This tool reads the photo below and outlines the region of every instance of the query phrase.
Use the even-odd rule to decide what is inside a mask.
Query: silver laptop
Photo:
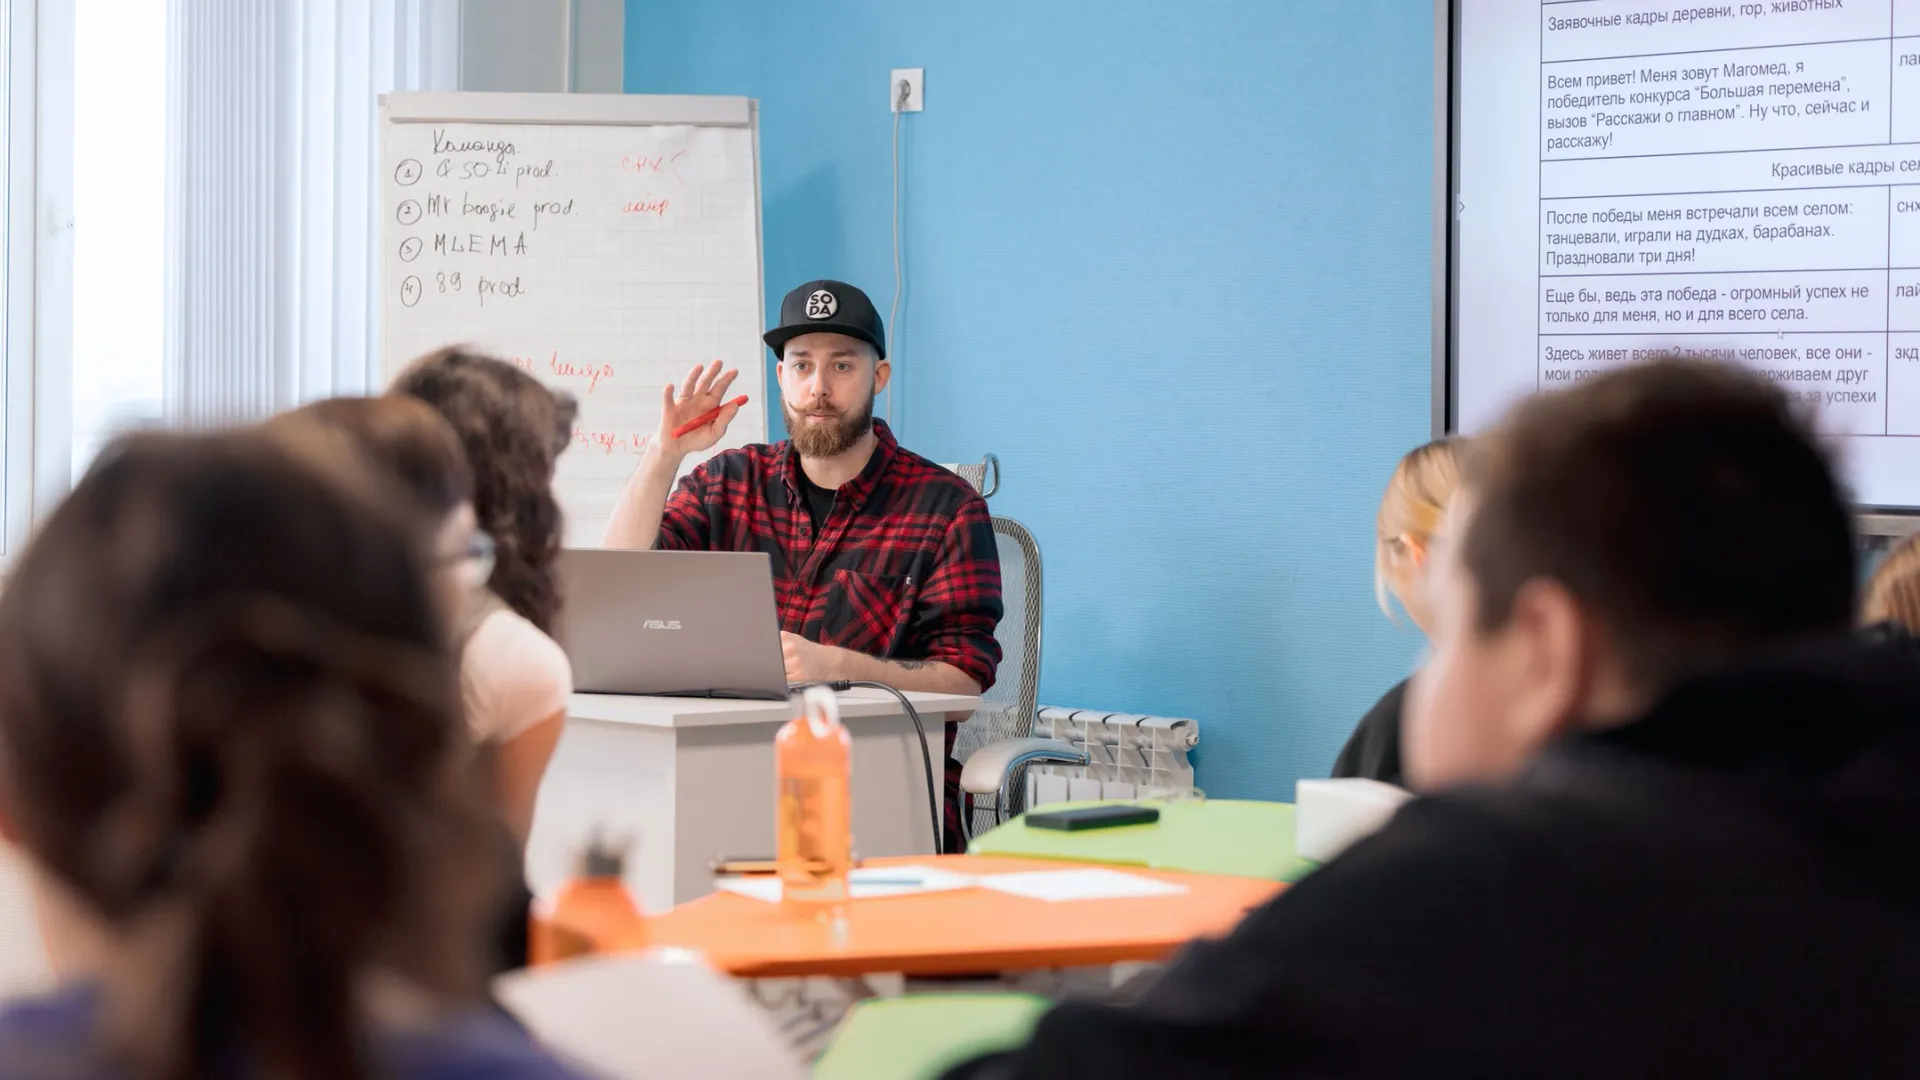
[[[649,551],[567,549],[556,562],[563,604],[558,637],[571,662],[576,691],[593,693],[784,700],[788,697],[769,558],[765,553]]]

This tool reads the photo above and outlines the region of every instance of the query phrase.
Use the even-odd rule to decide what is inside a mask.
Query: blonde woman
[[[1875,569],[1867,584],[1862,605],[1862,622],[1868,626],[1887,626],[1909,634],[1920,633],[1920,533],[1906,538],[1888,552]]]
[[[1441,438],[1418,447],[1400,459],[1377,514],[1375,574],[1376,593],[1381,609],[1392,619],[1394,602],[1423,634],[1429,626],[1428,610],[1419,581],[1434,535],[1459,484],[1457,453],[1459,439]],[[1337,758],[1331,775],[1338,777],[1362,777],[1404,786],[1401,762],[1401,711],[1407,683],[1404,679],[1384,694],[1361,720]]]

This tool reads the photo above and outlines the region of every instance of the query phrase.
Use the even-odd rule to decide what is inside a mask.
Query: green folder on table
[[[1238,800],[1154,801],[1161,814],[1157,823],[1069,832],[1028,827],[1021,817],[974,838],[968,850],[973,855],[1026,857],[1146,867],[1152,869],[1219,874],[1294,882],[1317,866],[1299,856],[1295,848],[1294,808],[1292,804]],[[1098,803],[1056,803],[1045,806],[1049,811]]]
[[[1033,995],[1004,993],[918,995],[862,1002],[847,1015],[830,1046],[813,1067],[813,1080],[935,1080],[952,1067],[979,1056],[1013,1048],[1025,1042],[1049,1003]]]

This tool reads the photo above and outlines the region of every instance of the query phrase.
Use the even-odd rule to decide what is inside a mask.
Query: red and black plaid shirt
[[[788,443],[752,446],[719,454],[687,474],[666,502],[656,547],[677,550],[760,551],[770,556],[781,627],[810,640],[882,658],[928,660],[954,666],[985,689],[992,685],[1002,653],[994,633],[1003,612],[997,547],[985,501],[962,477],[901,447],[883,421],[874,421],[877,446],[860,475],[837,490],[833,509],[816,534],[799,487],[797,455]],[[955,729],[947,727],[947,835],[959,837],[958,767],[951,757]]]

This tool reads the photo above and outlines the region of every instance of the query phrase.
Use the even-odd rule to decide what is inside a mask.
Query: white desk
[[[659,910],[712,892],[711,863],[718,856],[772,856],[775,851],[774,736],[792,714],[788,703],[578,694],[572,696],[565,730],[541,787],[527,853],[529,881],[536,894],[547,895],[574,870],[575,856],[597,826],[608,836],[631,835],[635,842],[628,859],[627,880],[650,910]],[[938,842],[929,833],[925,773],[914,727],[891,694],[856,689],[839,695],[842,717],[851,735],[854,846],[861,857],[934,853]],[[936,802],[942,798],[945,716],[976,710],[979,698],[912,692],[908,696],[926,724]]]

